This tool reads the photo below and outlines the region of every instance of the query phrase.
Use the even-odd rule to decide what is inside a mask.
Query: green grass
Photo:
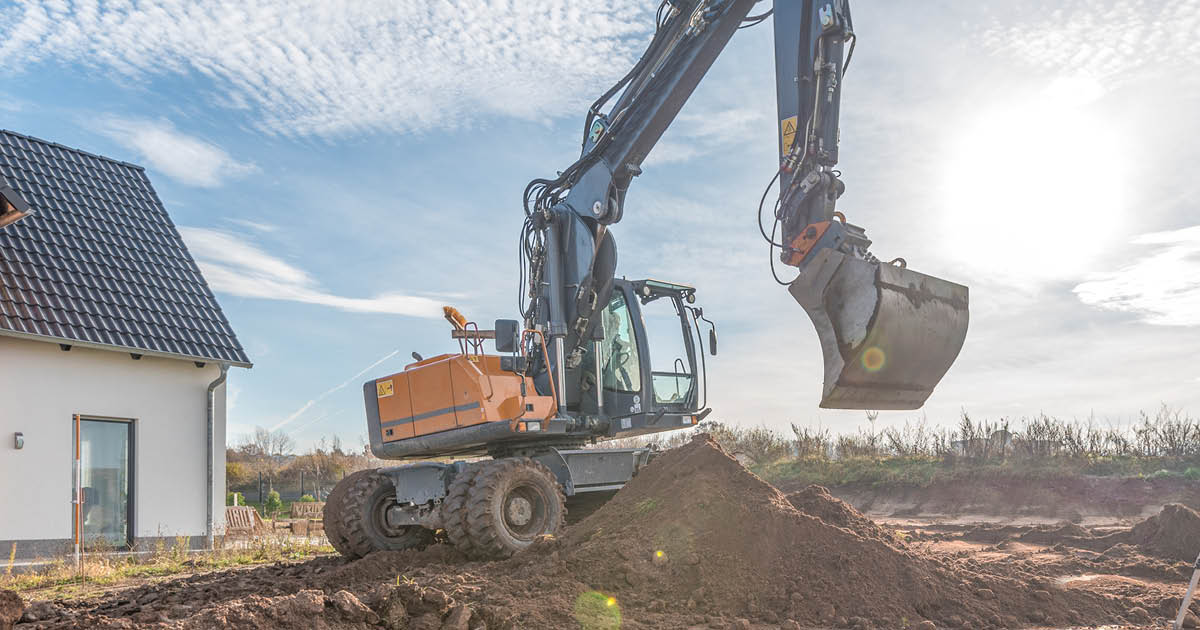
[[[653,498],[648,498],[643,500],[636,505],[635,510],[638,515],[646,515],[656,510],[658,506],[657,500]]]
[[[327,544],[316,544],[293,540],[283,535],[263,535],[252,539],[245,548],[190,552],[190,538],[180,536],[172,545],[161,541],[151,554],[143,556],[117,556],[101,553],[86,555],[81,567],[76,568],[72,559],[64,557],[56,558],[33,571],[19,573],[9,569],[0,574],[0,588],[19,591],[54,589],[57,595],[70,596],[76,587],[84,585],[113,585],[127,580],[162,577],[174,575],[305,559],[321,554],[334,553],[333,548]]]

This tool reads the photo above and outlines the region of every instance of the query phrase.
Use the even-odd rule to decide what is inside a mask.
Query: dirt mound
[[[7,590],[0,590],[0,630],[10,630],[15,622],[22,617],[25,609],[25,605],[23,600],[17,593]]]
[[[1130,532],[1130,540],[1148,552],[1167,558],[1189,562],[1195,560],[1200,552],[1200,514],[1182,504],[1167,504],[1158,515],[1147,518],[1134,526]]]
[[[1091,532],[1077,524],[1065,521],[1057,526],[1044,526],[1036,527],[1020,535],[1016,539],[1022,542],[1037,544],[1052,545],[1060,543],[1070,544],[1079,541],[1093,538]]]
[[[811,485],[802,490],[786,495],[787,501],[800,512],[816,517],[828,524],[848,529],[865,538],[875,538],[894,543],[899,543],[892,534],[859,512],[849,504],[833,496],[826,487]]]
[[[801,623],[892,627],[925,619],[950,627],[1014,626],[1029,622],[1078,622],[1081,615],[1059,590],[1037,587],[1037,596],[1010,580],[992,579],[914,553],[878,534],[879,528],[855,512],[841,509],[818,490],[801,491],[800,502],[834,518],[834,523],[796,509],[786,496],[739,464],[705,435],[666,453],[621,490],[612,501],[569,531],[561,553],[575,578],[636,605],[678,606],[703,612],[725,612],[774,623],[790,619]]]

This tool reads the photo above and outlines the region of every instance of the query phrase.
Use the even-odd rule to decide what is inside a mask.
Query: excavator
[[[458,351],[416,360],[402,371],[363,384],[371,452],[379,458],[413,463],[352,473],[336,485],[324,505],[325,532],[333,547],[348,558],[448,541],[469,558],[503,558],[561,530],[567,523],[616,492],[656,455],[651,448],[595,448],[597,442],[697,426],[708,416],[706,357],[717,353],[716,325],[704,315],[693,286],[653,279],[618,279],[614,227],[623,217],[627,192],[645,159],[736,31],[771,20],[774,28],[780,164],[758,203],[759,229],[769,248],[772,273],[806,312],[815,327],[825,365],[820,407],[842,409],[915,409],[921,407],[960,352],[969,320],[967,287],[910,270],[902,258],[885,262],[872,255],[866,232],[835,207],[845,188],[837,165],[841,87],[856,43],[848,0],[774,0],[772,8],[752,15],[758,0],[663,0],[657,9],[654,35],[636,65],[592,104],[585,117],[579,158],[553,177],[531,180],[524,192],[524,220],[520,235],[519,319],[499,319],[486,331],[450,306],[444,310]],[[772,189],[778,191],[766,223],[762,211]],[[796,269],[794,279],[780,279],[776,264]],[[495,354],[485,353],[484,342],[493,342]]]

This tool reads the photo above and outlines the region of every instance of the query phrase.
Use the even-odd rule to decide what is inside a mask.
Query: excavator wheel
[[[337,550],[344,556],[351,559],[361,558],[374,551],[394,551],[418,548],[423,548],[432,542],[434,531],[418,526],[391,527],[387,524],[386,515],[388,508],[395,503],[395,486],[387,476],[375,470],[371,470],[360,476],[356,473],[339,482],[339,487],[345,484],[344,494],[333,512],[327,502],[326,513],[341,517],[335,525],[336,535],[345,548]]]
[[[508,458],[485,463],[475,477],[467,495],[467,533],[472,545],[471,556],[482,558],[506,558],[527,547],[542,536],[559,534],[565,524],[565,498],[555,476],[546,466],[528,458]]]
[[[476,476],[483,467],[479,464],[469,464],[463,471],[454,477],[448,489],[446,497],[442,504],[443,525],[446,536],[455,547],[465,555],[472,556],[473,544],[467,532],[467,498]]]
[[[371,474],[374,470],[361,470],[347,476],[337,484],[327,497],[323,512],[323,525],[326,538],[338,553],[346,556],[350,555],[348,544],[341,530],[341,520],[340,516],[344,510],[344,501],[347,489],[359,478]]]

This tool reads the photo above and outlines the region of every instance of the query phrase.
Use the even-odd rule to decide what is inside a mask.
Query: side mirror
[[[716,356],[717,354],[717,336],[715,332],[715,328],[710,328],[709,339],[709,351],[711,355]]]
[[[495,345],[497,352],[504,353],[511,353],[517,351],[519,344],[519,326],[517,320],[499,319],[495,321]]]

